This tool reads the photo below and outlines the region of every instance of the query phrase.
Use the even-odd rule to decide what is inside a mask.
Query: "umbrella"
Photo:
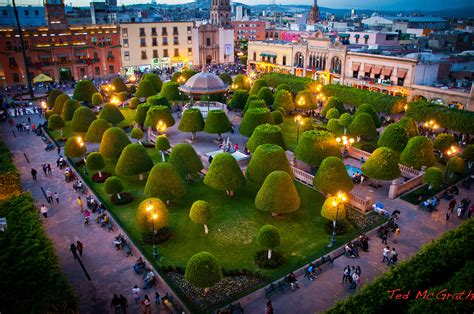
[[[377,208],[383,209],[384,207],[385,206],[381,203],[377,203],[375,204]]]
[[[44,74],[41,74],[37,75],[37,76],[33,78],[33,82],[36,83],[48,82],[52,82],[53,80],[52,78]]]

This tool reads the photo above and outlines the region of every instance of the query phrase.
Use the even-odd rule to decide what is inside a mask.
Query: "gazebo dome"
[[[188,94],[210,94],[221,93],[226,91],[228,87],[221,79],[220,77],[207,71],[203,71],[194,75],[183,85],[179,87],[180,90]]]

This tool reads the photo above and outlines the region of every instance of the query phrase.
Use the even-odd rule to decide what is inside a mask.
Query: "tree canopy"
[[[400,153],[404,149],[408,142],[408,134],[405,128],[398,124],[391,124],[384,130],[377,143],[379,147],[387,147],[395,151],[399,151]]]
[[[74,111],[71,127],[74,132],[77,132],[82,133],[87,132],[91,124],[97,119],[95,115],[90,108],[82,106],[83,107],[81,107]]]
[[[257,108],[255,109],[250,109],[246,111],[240,125],[240,133],[245,136],[250,137],[254,131],[256,127],[262,124],[267,124],[265,123],[273,124],[272,114],[271,116],[270,110],[262,108]]]
[[[410,139],[402,152],[400,156],[400,163],[409,167],[412,167],[420,171],[423,166],[429,167],[434,165],[436,161],[431,140],[423,136],[415,136]]]
[[[100,114],[100,118],[105,120],[112,124],[113,125],[115,125],[119,123],[125,119],[125,118],[120,110],[116,105],[110,103],[106,103],[103,107]]]
[[[295,150],[296,157],[300,160],[308,164],[313,166],[318,167],[324,159],[330,156],[341,157],[341,151],[337,143],[333,134],[327,131],[317,130],[311,130],[303,133]]]
[[[99,150],[104,157],[111,158],[119,158],[123,150],[127,145],[131,144],[131,142],[127,135],[121,128],[115,127],[111,127],[106,130],[103,134]]]
[[[362,170],[363,174],[375,180],[393,180],[400,177],[400,170],[398,162],[397,154],[389,148],[385,147],[381,147],[376,149],[362,166]]]
[[[110,125],[106,120],[102,119],[98,119],[93,121],[89,127],[85,136],[85,140],[86,142],[99,143],[102,141],[102,138],[105,131],[109,128],[110,128]]]
[[[335,194],[339,191],[349,192],[353,187],[353,183],[351,178],[350,178],[343,162],[340,158],[331,156],[324,159],[319,167],[313,180],[313,184],[316,189],[325,193],[330,194]]]
[[[345,219],[346,215],[345,207],[344,203],[343,203],[339,201],[337,196],[331,196],[327,198],[326,199],[321,209],[321,216],[329,220],[334,221],[339,221]]]
[[[81,81],[77,82],[73,93],[73,99],[80,101],[86,101],[90,103],[92,102],[92,96],[93,94],[98,92],[95,86],[92,81],[88,80],[79,80]]]
[[[144,147],[138,143],[133,143],[126,146],[121,153],[115,168],[116,175],[125,176],[139,175],[148,172],[153,166],[153,162],[151,158]]]
[[[296,211],[300,206],[300,198],[293,181],[293,179],[286,171],[272,171],[266,178],[263,184],[257,194],[255,200],[255,204],[258,209],[264,211],[271,212],[273,215],[290,213]]]
[[[260,145],[265,144],[273,144],[278,145],[285,150],[288,149],[280,127],[270,124],[263,124],[258,126],[257,126],[249,139],[247,143],[247,147],[250,152],[254,152],[256,148]]]
[[[221,153],[214,156],[211,163],[208,171],[204,179],[204,184],[210,187],[221,191],[225,191],[228,196],[233,196],[234,192],[245,184],[245,178],[237,162],[234,157],[230,154],[226,153]]]
[[[218,260],[211,253],[205,252],[201,252],[192,256],[188,262],[186,267],[185,274],[185,280],[194,286],[201,288],[206,288],[211,287],[215,285],[220,282],[223,276]]]
[[[174,165],[180,175],[186,178],[193,175],[197,173],[204,168],[201,160],[194,149],[191,144],[185,143],[181,143],[175,145],[172,150],[169,158],[169,162]]]
[[[176,169],[172,164],[166,162],[162,162],[153,166],[144,189],[145,194],[151,197],[157,197],[168,202],[179,198],[184,195],[186,191],[183,180],[179,175]]]

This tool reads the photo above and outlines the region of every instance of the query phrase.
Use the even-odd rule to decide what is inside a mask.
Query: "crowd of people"
[[[344,284],[348,284],[349,282],[349,289],[354,289],[358,288],[360,284],[361,268],[359,265],[355,267],[347,265],[344,269],[343,271],[343,275],[341,283]]]

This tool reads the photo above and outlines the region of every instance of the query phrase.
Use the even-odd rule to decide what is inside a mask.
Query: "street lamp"
[[[297,102],[297,105],[301,107],[304,107],[306,103],[305,99],[304,97],[300,97]]]
[[[336,218],[333,222],[333,231],[330,243],[326,247],[331,247],[336,244],[336,224],[338,217],[338,212],[341,205],[344,206],[344,204],[347,200],[347,196],[342,192],[338,192],[337,195],[333,201],[332,204],[336,209]]]
[[[42,109],[43,115],[45,115],[47,110],[47,105],[45,101],[43,101],[45,100],[41,101],[40,105]]]
[[[459,151],[458,147],[453,145],[448,149],[448,151],[446,153],[447,155],[451,157],[451,156],[455,156]]]
[[[146,210],[150,215],[151,221],[152,219],[153,229],[153,257],[156,259],[158,256],[158,252],[156,244],[156,236],[157,232],[155,224],[155,222],[158,218],[158,214],[156,209],[153,205],[151,201],[149,201],[149,203],[146,208]]]
[[[356,141],[352,138],[348,138],[347,136],[343,136],[341,137],[337,137],[336,140],[337,143],[340,144],[342,143],[344,146],[345,149],[346,147],[346,145],[351,145]]]
[[[297,115],[294,119],[297,125],[297,132],[296,141],[296,145],[298,145],[299,141],[299,136],[300,126],[304,124],[303,117],[301,115]],[[296,156],[294,153],[293,163],[295,167],[297,165]]]
[[[183,84],[185,81],[185,79],[182,75],[178,77],[177,82],[181,84]]]
[[[425,128],[429,128],[433,130],[434,131],[439,128],[439,126],[436,122],[435,120],[431,120],[426,122],[425,121],[424,126]]]
[[[119,99],[118,98],[114,96],[110,101],[112,104],[117,105],[120,103],[121,103]]]
[[[164,133],[166,129],[166,123],[165,123],[161,120],[159,120],[156,127],[157,131],[160,132]]]

